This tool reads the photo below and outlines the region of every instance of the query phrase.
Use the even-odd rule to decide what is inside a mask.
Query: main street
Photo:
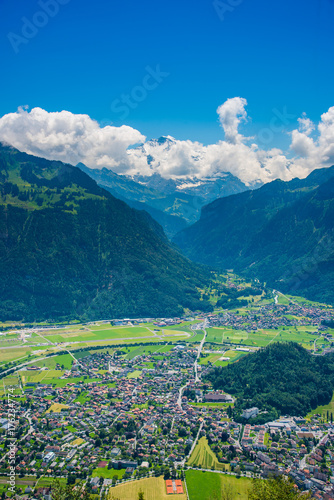
[[[207,319],[206,317],[204,321],[205,322],[190,326],[193,331],[198,330],[203,330],[204,334],[203,339],[202,339],[198,348],[197,356],[194,363],[195,379],[195,383],[201,382],[200,381],[200,379],[198,375],[198,359],[199,359],[206,339],[207,333],[206,328],[208,328],[209,323]],[[179,389],[179,394],[177,402],[177,404],[182,410],[182,395],[184,390],[188,385],[190,381],[189,380],[186,384]]]

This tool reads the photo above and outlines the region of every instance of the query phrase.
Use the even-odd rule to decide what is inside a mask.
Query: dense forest
[[[173,239],[188,257],[195,261],[226,269],[232,269],[236,272],[250,277],[257,278],[271,287],[293,295],[302,295],[312,300],[334,303],[334,172],[334,167],[314,170],[306,179],[295,179],[289,182],[278,180],[269,183],[258,189],[216,200],[202,209],[201,219],[194,225],[182,231]]]
[[[198,289],[209,280],[209,274],[185,258],[170,245],[161,228],[146,212],[133,209],[101,188],[89,177],[76,167],[31,156],[2,145],[0,151],[0,272],[2,278],[0,284],[0,319],[5,320],[43,320],[78,319],[85,320],[101,318],[175,316],[182,314],[185,308],[192,310],[212,310],[210,303],[202,299]]]
[[[228,393],[235,395],[242,400],[246,400],[246,407],[255,406],[262,410],[274,408],[283,414],[298,415],[305,415],[310,411],[320,405],[328,404],[331,400],[334,388],[334,354],[323,356],[313,356],[308,351],[298,344],[290,342],[288,343],[274,343],[252,354],[247,355],[238,362],[224,367],[217,367],[210,371],[206,378],[213,384],[214,389],[222,389]]]

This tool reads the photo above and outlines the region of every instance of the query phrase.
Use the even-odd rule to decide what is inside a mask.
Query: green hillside
[[[66,319],[77,318],[84,319],[179,315],[186,308],[195,309],[212,307],[207,303],[199,300],[200,295],[197,290],[207,279],[206,272],[183,257],[169,244],[161,228],[146,212],[134,210],[101,188],[89,177],[78,168],[58,162],[53,162],[22,153],[10,147],[0,145],[0,270],[1,274],[0,295],[0,318],[17,320]]]
[[[258,189],[217,200],[203,208],[201,219],[195,224],[179,233],[174,240],[188,257],[196,261],[229,269],[252,277],[256,277],[283,292],[304,295],[313,300],[334,303],[334,243],[333,232],[334,210],[334,167],[316,170],[307,178],[302,180],[297,179],[287,182],[277,180]]]
[[[241,403],[245,399],[244,406],[249,407],[255,406],[263,410],[273,407],[284,414],[297,415],[305,415],[311,410],[320,405],[328,404],[331,400],[334,387],[334,354],[323,356],[313,356],[306,349],[295,343],[288,343],[274,343],[252,354],[245,356],[237,363],[231,364],[225,367],[215,368],[207,375],[207,379],[211,381],[215,389],[221,389],[240,398]]]

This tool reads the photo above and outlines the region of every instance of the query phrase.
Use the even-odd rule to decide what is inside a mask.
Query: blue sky
[[[273,118],[286,110],[290,117],[275,132],[275,142],[279,147],[286,142],[284,132],[296,127],[298,117],[304,112],[315,122],[334,104],[333,86],[334,70],[333,0],[273,0],[220,0],[230,7],[220,16],[211,0],[155,2],[150,0],[118,2],[103,0],[52,0],[58,2],[56,15],[39,16],[44,0],[0,0],[2,91],[0,116],[15,111],[19,106],[40,107],[48,111],[68,110],[74,113],[85,113],[103,123],[128,124],[149,138],[168,134],[180,139],[198,140],[206,144],[224,138],[215,109],[227,99],[239,96],[248,100],[247,113],[251,119],[243,128],[243,133],[256,135],[264,128],[270,128]],[[137,99],[124,118],[115,102],[136,89]],[[140,93],[149,71],[158,66],[165,75],[154,86],[152,78],[150,89]],[[35,29],[28,40],[22,33],[26,20],[44,25]],[[14,36],[23,36],[24,41]]]

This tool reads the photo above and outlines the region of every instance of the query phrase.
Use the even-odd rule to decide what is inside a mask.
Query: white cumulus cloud
[[[34,108],[30,112],[20,107],[17,112],[8,114],[0,118],[0,140],[8,143],[22,151],[50,159],[60,160],[75,165],[81,161],[88,166],[94,168],[126,169],[126,163],[127,157],[126,152],[128,147],[144,141],[145,137],[139,131],[127,126],[116,127],[108,126],[101,128],[97,122],[91,119],[88,115],[71,113],[67,111],[55,112],[48,112],[40,108]]]
[[[87,115],[79,115],[66,111],[55,113],[48,112],[40,108],[35,108],[30,111],[20,108],[17,112],[4,115],[0,120],[0,140],[6,142],[23,151],[50,159],[57,159],[74,165],[81,162],[92,168],[99,169],[105,167],[117,173],[132,175],[150,175],[157,173],[166,178],[204,178],[230,172],[249,186],[260,181],[264,183],[276,179],[289,180],[295,177],[306,177],[313,169],[334,165],[334,106],[322,115],[318,124],[314,123],[304,114],[298,120],[299,126],[290,133],[291,141],[288,153],[276,148],[262,149],[253,138],[243,136],[239,130],[240,125],[247,121],[246,98],[236,97],[228,100],[217,109],[220,122],[225,134],[224,139],[215,144],[204,145],[199,142],[187,140],[180,141],[169,136],[161,140],[148,141],[139,131],[128,126],[115,127],[109,126],[102,127]]]
[[[225,140],[230,143],[235,144],[241,143],[244,139],[242,135],[238,131],[239,126],[241,122],[247,120],[247,113],[245,109],[247,104],[247,100],[243,98],[239,97],[235,97],[227,100],[222,105],[218,107],[217,112],[219,116],[220,122],[225,133]]]

